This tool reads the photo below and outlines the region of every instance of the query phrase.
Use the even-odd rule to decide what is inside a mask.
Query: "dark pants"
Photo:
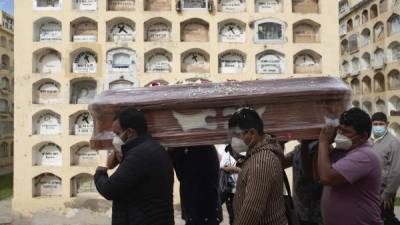
[[[381,206],[381,216],[384,222],[384,225],[400,225],[400,223],[398,219],[396,217],[394,213],[394,205],[395,197],[394,199],[393,197],[392,202],[393,207],[391,207],[386,209],[383,207],[383,203]]]
[[[232,225],[233,225],[234,221],[234,217],[233,202],[234,195],[233,193],[223,192],[225,193],[221,193],[221,205],[226,204],[227,212],[228,210],[229,220],[229,224]]]
[[[318,223],[311,222],[305,221],[300,220],[299,223],[301,225],[318,225]]]

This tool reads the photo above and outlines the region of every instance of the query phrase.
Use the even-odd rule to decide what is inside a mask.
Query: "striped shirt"
[[[282,149],[276,140],[268,138],[257,144],[247,152],[247,157],[241,169],[237,183],[237,191],[234,199],[235,225],[286,225],[287,221],[285,213],[285,208],[283,196],[283,177],[281,161],[277,155],[283,155]]]

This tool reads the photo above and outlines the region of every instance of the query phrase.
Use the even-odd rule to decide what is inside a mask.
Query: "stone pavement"
[[[11,198],[8,198],[1,201],[0,202],[0,225],[7,224],[9,224],[10,223],[12,219],[11,212]]]

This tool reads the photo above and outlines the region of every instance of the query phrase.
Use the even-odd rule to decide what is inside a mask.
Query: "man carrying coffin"
[[[94,177],[96,187],[99,193],[107,199],[113,201],[112,214],[112,225],[174,225],[173,197],[173,168],[167,152],[159,143],[154,140],[147,130],[147,124],[143,113],[133,108],[129,108],[118,112],[115,117],[113,122],[112,129],[115,134],[113,142],[115,149],[121,149],[121,158],[118,169],[109,177],[107,173],[107,167],[98,167]]]
[[[249,108],[243,108],[233,114],[229,121],[229,129],[230,143],[233,150],[237,153],[246,153],[246,157],[238,177],[237,186],[234,202],[235,220],[234,225],[285,225],[287,224],[283,194],[283,170],[282,166],[283,154],[282,148],[274,138],[264,133],[264,123],[256,111]]]

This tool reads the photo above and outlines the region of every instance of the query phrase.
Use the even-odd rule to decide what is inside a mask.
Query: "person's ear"
[[[127,139],[129,139],[137,137],[138,135],[135,129],[129,128],[128,127],[127,132],[126,136],[127,134]]]

